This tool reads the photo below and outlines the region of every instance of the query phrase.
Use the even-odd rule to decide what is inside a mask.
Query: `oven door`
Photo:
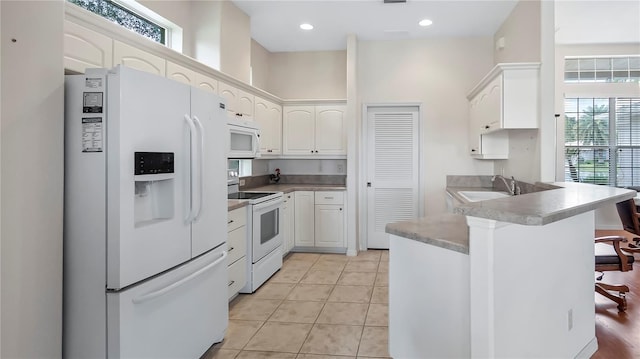
[[[255,263],[277,248],[282,244],[281,223],[281,215],[282,197],[253,205],[253,209],[252,262]]]

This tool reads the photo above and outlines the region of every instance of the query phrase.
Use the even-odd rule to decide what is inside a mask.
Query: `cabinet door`
[[[213,93],[217,95],[218,93],[218,81],[215,79],[200,73],[196,72],[195,75],[195,82],[194,86],[206,91]]]
[[[261,126],[261,146],[260,150],[263,155],[277,155],[281,154],[282,124],[282,107],[266,100],[256,97],[255,100],[255,111],[254,115],[255,121]]]
[[[195,79],[195,75],[196,73],[192,70],[182,66],[169,61],[167,61],[166,66],[166,77],[185,84],[193,86],[196,84]]]
[[[121,64],[128,67],[159,75],[163,77],[165,76],[165,60],[162,58],[151,54],[121,42],[114,40],[113,63],[115,65]]]
[[[253,120],[254,116],[254,101],[255,103],[254,95],[251,94],[242,90],[238,90],[238,113],[240,113],[243,120]]]
[[[295,246],[300,247],[314,247],[314,223],[315,219],[314,206],[314,191],[295,191],[295,213],[294,217],[295,225]]]
[[[65,20],[64,27],[64,63],[65,69],[80,73],[84,73],[87,68],[108,68],[112,67],[112,58],[113,60],[112,49],[113,43],[112,39],[104,35],[81,26],[67,20]]]
[[[346,106],[342,105],[336,106],[315,106],[315,153],[321,155],[346,155],[346,139],[345,118]]]
[[[289,235],[285,237],[284,247],[285,245],[288,253],[295,245],[295,197],[294,193],[290,193],[285,195],[288,202],[289,216],[289,220],[285,224],[286,228],[284,229]]]
[[[480,130],[482,134],[492,132],[502,128],[502,75],[498,75],[493,81],[492,80],[480,94],[477,111],[479,111],[478,116],[481,120],[481,128]]]
[[[344,240],[344,213],[342,205],[315,205],[315,247],[345,247]]]
[[[282,209],[282,224],[281,229],[283,237],[283,243],[281,247],[283,256],[287,254],[291,250],[292,246],[289,246],[290,241],[293,237],[294,233],[290,231],[290,224],[292,221],[291,215],[292,213],[291,208],[291,204],[293,201],[291,194],[286,194],[284,198]]]
[[[239,104],[238,95],[239,97],[238,91],[236,88],[223,82],[219,82],[219,87],[218,92],[221,97],[225,99],[226,105],[227,115],[231,118],[235,118],[238,111],[238,102]]]
[[[315,150],[315,106],[285,106],[283,116],[283,153],[286,155],[313,155]]]

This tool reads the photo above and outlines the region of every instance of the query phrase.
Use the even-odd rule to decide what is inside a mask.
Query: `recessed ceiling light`
[[[312,30],[314,28],[313,25],[306,23],[304,23],[300,25],[300,28],[304,30]]]
[[[419,25],[425,27],[431,25],[432,25],[433,22],[431,20],[427,19],[424,19],[419,22]]]

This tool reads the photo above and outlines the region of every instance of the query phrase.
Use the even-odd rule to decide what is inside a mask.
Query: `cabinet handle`
[[[476,152],[476,149],[471,149],[471,152]]]
[[[324,199],[334,199],[334,197],[324,197]]]
[[[228,223],[229,224],[233,223],[235,221],[233,220],[229,220]]]
[[[228,249],[228,252],[232,252],[230,251],[234,250],[234,247],[232,247]]]
[[[235,282],[234,280],[233,280],[229,282],[228,285],[229,286],[233,285]]]
[[[267,152],[273,152],[273,150],[269,150],[271,149],[267,150]]]
[[[342,208],[341,208],[338,210],[342,211]]]
[[[315,153],[318,153],[318,150],[315,150]]]
[[[485,125],[485,129],[489,129],[491,127],[489,125]]]
[[[312,150],[309,152],[313,153],[315,151]]]

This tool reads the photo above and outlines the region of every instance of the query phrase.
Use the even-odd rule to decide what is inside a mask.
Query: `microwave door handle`
[[[187,223],[191,222],[195,219],[195,214],[193,206],[194,202],[194,178],[195,180],[194,171],[194,164],[193,157],[196,152],[196,140],[195,142],[196,129],[195,125],[193,121],[189,115],[185,114],[184,117],[189,127],[190,137],[190,141],[189,168],[190,179],[189,184],[189,202],[190,200],[189,209],[189,213],[186,219]]]
[[[255,143],[254,154],[256,157],[260,157],[260,155],[261,141],[259,132],[256,130],[254,138],[255,138]]]
[[[197,116],[193,116],[193,120],[198,130],[199,145],[198,148],[199,149],[198,158],[199,162],[198,179],[199,182],[198,187],[199,192],[196,197],[198,205],[195,212],[194,221],[198,220],[201,214],[202,210],[204,191],[204,173],[205,163],[204,158],[205,154],[204,149],[204,129],[201,122]]]

